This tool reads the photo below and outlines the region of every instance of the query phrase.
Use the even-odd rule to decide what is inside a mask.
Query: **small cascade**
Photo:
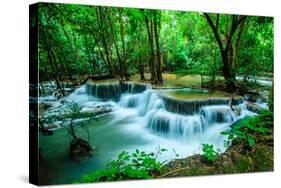
[[[231,107],[224,105],[219,106],[208,106],[202,107],[199,114],[191,115],[181,115],[174,113],[168,112],[164,110],[157,111],[155,110],[151,112],[146,116],[147,122],[146,127],[156,133],[162,135],[166,137],[170,137],[178,139],[179,138],[183,140],[189,140],[195,137],[201,137],[210,127],[215,126],[221,123],[228,123],[229,125],[239,117],[229,108]]]
[[[130,83],[115,83],[101,84],[97,84],[87,83],[86,86],[86,91],[88,95],[101,100],[104,101],[110,100],[117,101],[118,101],[123,93],[129,93],[131,94],[140,93],[146,90],[148,86],[144,84]]]
[[[212,98],[204,100],[180,100],[173,98],[165,96],[162,96],[163,100],[164,100],[165,106],[168,111],[185,115],[192,115],[198,113],[200,109],[204,106],[213,105],[226,105],[229,103],[230,99],[228,98]],[[244,102],[242,97],[240,97],[238,98],[233,99],[233,105],[238,105]]]
[[[124,89],[121,84],[88,84],[90,83],[86,84],[86,93],[90,96],[97,98],[103,101],[110,100],[117,101],[120,97],[123,92]]]
[[[132,108],[132,110],[137,110],[139,116],[144,118],[145,127],[158,135],[169,137],[176,139],[181,139],[182,141],[186,141],[201,137],[212,127],[221,124],[226,124],[230,125],[232,122],[236,121],[240,114],[234,113],[232,109],[227,105],[230,99],[215,99],[192,101],[182,101],[174,99],[176,107],[167,105],[167,99],[160,95],[152,89],[148,89],[143,92],[135,94],[127,93],[123,94],[120,99],[118,105],[123,108]],[[173,113],[171,107],[178,108],[174,111],[182,113]],[[242,103],[238,99],[233,103],[237,104]]]
[[[89,99],[88,100],[88,95],[86,93],[86,86],[84,85],[80,87],[76,89],[74,89],[76,90],[64,99],[69,102],[74,102],[80,104],[87,102]]]
[[[215,123],[230,123],[234,121],[236,116],[234,112],[233,112],[229,106],[221,105],[223,106],[207,106],[203,107],[200,111],[200,116],[201,114],[205,121],[206,120],[208,124]]]
[[[156,91],[150,88],[145,85],[128,83],[122,84],[87,84],[78,88],[64,100],[76,102],[82,107],[82,111],[86,111],[95,114],[104,114],[112,112],[112,119],[111,123],[117,124],[123,121],[131,122],[139,122],[140,126],[154,135],[158,135],[162,137],[175,139],[184,142],[196,140],[201,140],[205,138],[221,139],[220,132],[231,127],[231,124],[241,118],[251,114],[242,103],[242,98],[236,98],[233,102],[237,111],[233,111],[228,104],[230,100],[226,98],[218,99],[197,100],[187,101],[179,100],[163,96]],[[208,131],[213,133],[205,135]],[[218,135],[214,138],[214,134]]]
[[[162,110],[158,111],[154,111],[148,114],[146,118],[147,118],[147,125],[146,123],[147,128],[158,134],[178,139],[185,140],[191,139],[194,137],[202,135],[204,133],[205,125],[203,122],[202,118],[199,116],[187,116],[179,115],[169,112]]]
[[[143,116],[148,112],[151,110],[158,109],[163,109],[165,108],[164,101],[160,98],[158,94],[151,89],[148,89],[142,93],[136,94],[124,94],[121,98],[119,102],[119,104],[121,107],[128,108],[136,108],[141,116]]]
[[[145,84],[133,83],[124,83],[127,87],[126,92],[133,94],[137,93],[141,93],[145,91],[147,89],[148,89],[150,85]]]

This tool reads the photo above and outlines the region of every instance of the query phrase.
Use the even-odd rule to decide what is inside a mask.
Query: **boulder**
[[[254,103],[250,102],[249,101],[246,105],[246,106],[248,110],[253,112],[256,113],[260,113],[263,109],[258,105]]]
[[[111,112],[112,112],[112,107],[109,105],[105,105],[103,106],[99,106],[87,107],[83,109],[82,108],[82,112],[86,112],[91,113],[95,116],[101,115],[104,114]]]
[[[79,161],[93,154],[94,149],[92,147],[88,142],[80,138],[75,138],[71,141],[70,146],[70,156],[75,160]]]

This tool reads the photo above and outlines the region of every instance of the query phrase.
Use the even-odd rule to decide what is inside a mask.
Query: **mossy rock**
[[[70,156],[75,160],[79,161],[83,159],[92,155],[94,150],[90,144],[86,141],[80,138],[75,138],[71,141],[70,146]]]
[[[264,145],[257,145],[257,147],[255,149],[254,156],[252,153],[252,156],[255,160],[255,170],[258,171],[273,171],[273,166],[274,162],[273,158],[274,156],[273,151],[273,147],[268,147]]]

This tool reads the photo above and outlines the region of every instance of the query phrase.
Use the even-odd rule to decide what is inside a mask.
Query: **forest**
[[[267,17],[228,15],[158,10],[145,10],[129,8],[125,9],[106,7],[98,7],[56,4],[43,4],[40,9],[40,81],[45,81],[55,79],[58,84],[67,79],[72,80],[76,77],[83,78],[91,75],[112,75],[121,81],[129,80],[131,75],[140,74],[141,81],[146,79],[155,84],[162,84],[162,72],[170,72],[181,75],[194,74],[200,74],[208,76],[214,80],[218,76],[223,76],[229,91],[233,91],[235,87],[236,76],[240,75],[246,78],[250,76],[267,76],[272,77],[273,69],[273,19]],[[149,73],[151,77],[145,78],[145,73]]]
[[[249,172],[273,170],[273,75],[274,56],[273,17],[164,10],[49,3],[40,3],[38,12],[39,44],[39,98],[40,166],[39,177],[41,184],[74,183],[185,176]]]

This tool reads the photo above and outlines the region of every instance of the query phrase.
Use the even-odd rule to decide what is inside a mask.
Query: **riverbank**
[[[237,173],[258,172],[262,172],[273,171],[274,168],[273,163],[273,135],[260,138],[261,141],[257,143],[253,148],[249,149],[244,149],[248,147],[242,142],[238,139],[233,142],[232,146],[228,148],[225,152],[219,155],[217,159],[213,162],[206,160],[203,156],[198,154],[182,159],[177,159],[170,162],[163,167],[160,174],[160,178],[188,176],[210,175],[225,174]]]

